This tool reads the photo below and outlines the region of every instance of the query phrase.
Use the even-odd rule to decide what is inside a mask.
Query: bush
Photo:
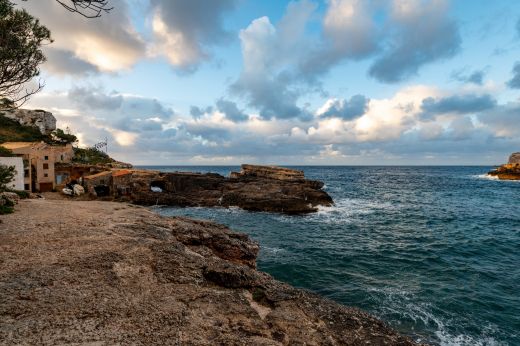
[[[12,206],[2,205],[0,205],[0,215],[10,214],[13,213],[14,209]]]
[[[13,166],[0,165],[0,192],[2,192],[6,190],[6,185],[12,181],[16,173],[15,167]]]
[[[16,193],[20,198],[21,199],[28,199],[30,195],[30,193],[26,191],[22,190],[7,189],[6,191]]]

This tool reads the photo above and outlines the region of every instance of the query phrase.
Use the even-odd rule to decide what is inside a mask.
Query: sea
[[[261,245],[257,266],[277,279],[314,292],[346,305],[358,307],[380,318],[394,328],[418,341],[439,345],[520,345],[520,181],[501,181],[485,176],[492,167],[414,166],[344,166],[338,167],[307,166],[294,168],[303,170],[307,178],[324,181],[326,190],[336,202],[332,207],[321,207],[317,213],[300,216],[291,216],[272,213],[247,212],[240,209],[153,207],[158,213],[168,216],[184,216],[215,221],[247,234]],[[240,169],[234,166],[200,166],[178,167],[148,166],[144,168],[175,171],[215,172],[225,176]]]

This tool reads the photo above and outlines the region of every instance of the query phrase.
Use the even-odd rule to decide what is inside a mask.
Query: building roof
[[[117,177],[127,175],[133,173],[129,170],[122,169],[122,170],[113,171],[112,177]]]
[[[104,171],[96,174],[95,174],[84,177],[85,180],[88,180],[97,178],[110,175],[113,173],[110,171]]]
[[[38,144],[41,144],[41,142],[8,142],[0,144],[0,146],[1,146],[10,150],[23,148],[30,147],[34,146]]]

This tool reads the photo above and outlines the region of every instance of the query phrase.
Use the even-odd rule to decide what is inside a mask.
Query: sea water
[[[492,167],[295,167],[305,171],[306,177],[326,182],[325,189],[335,201],[335,206],[321,208],[318,213],[302,216],[289,216],[272,213],[253,213],[234,208],[155,208],[160,213],[168,216],[179,215],[212,220],[248,234],[262,245],[257,266],[278,279],[315,292],[349,306],[356,306],[373,314],[401,332],[419,341],[442,345],[520,345],[520,181],[502,181],[487,178],[485,174]],[[214,172],[226,175],[240,167],[146,167],[170,171],[189,171]]]

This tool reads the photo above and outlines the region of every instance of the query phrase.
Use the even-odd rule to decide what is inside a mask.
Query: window
[[[45,163],[43,165],[43,169],[47,170],[48,168],[49,170],[49,164]]]
[[[50,158],[48,156],[44,156],[44,160],[48,160]]]
[[[64,159],[64,155],[63,154],[59,157],[61,157],[61,161],[65,160]]]
[[[24,190],[28,191],[29,189],[30,191],[30,185],[28,184],[24,184]]]
[[[46,173],[45,172],[44,177],[48,177],[48,174]]]

